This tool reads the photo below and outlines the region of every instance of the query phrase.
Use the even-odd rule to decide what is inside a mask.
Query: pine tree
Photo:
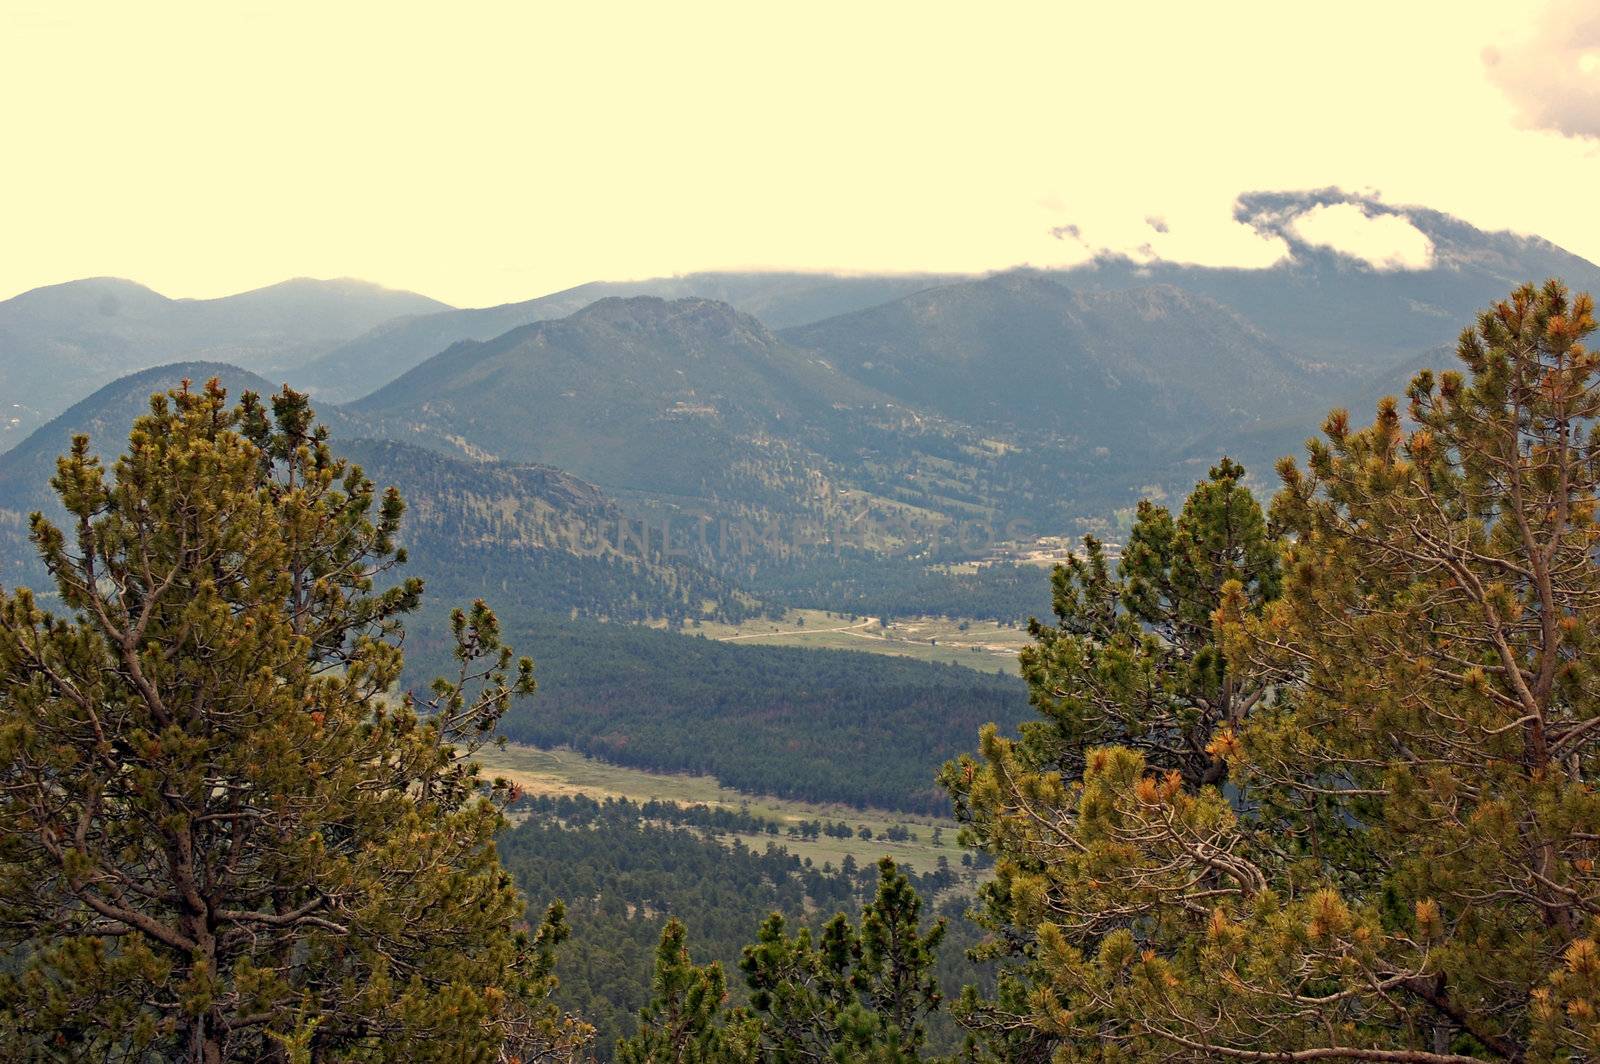
[[[570,1056],[584,1032],[549,1006],[552,950],[564,931],[558,906],[535,933],[522,927],[525,907],[492,847],[509,788],[483,782],[469,758],[516,696],[532,692],[531,662],[516,662],[484,604],[453,614],[458,670],[420,703],[391,697],[401,672],[400,620],[422,594],[419,580],[392,581],[403,503],[334,456],[304,397],[286,390],[266,406],[247,393],[232,411],[216,381],[154,398],[109,473],[80,436],[52,482],[72,522],[65,530],[34,514],[31,536],[57,588],[53,601],[18,588],[0,600],[0,950],[18,960],[0,979],[0,1055],[7,1059],[483,1061],[535,1052]]]
[[[816,936],[804,926],[791,937],[784,918],[775,912],[761,925],[756,942],[744,949],[740,964],[750,993],[749,1008],[725,1009],[726,984],[719,964],[697,967],[689,959],[682,923],[669,920],[657,951],[653,1002],[643,1011],[639,1033],[618,1045],[619,1064],[745,1064],[762,1059],[787,1064],[909,1064],[924,1058],[927,1017],[942,1004],[933,970],[946,925],[942,918],[923,930],[921,897],[891,858],[880,859],[878,888],[855,925],[841,912],[826,922]]]
[[[1457,352],[1468,373],[1420,374],[1409,387],[1409,426],[1392,399],[1363,431],[1336,410],[1301,468],[1286,460],[1272,518],[1285,531],[1282,596],[1264,604],[1243,581],[1225,587],[1215,621],[1216,643],[1242,688],[1264,692],[1245,718],[1223,722],[1208,744],[1230,767],[1227,794],[1128,744],[1089,749],[1077,778],[1034,766],[1019,745],[986,733],[980,779],[966,790],[1008,890],[993,896],[1033,963],[1025,990],[977,1020],[1013,1025],[983,1040],[992,1056],[1117,1060],[1362,1060],[1441,1064],[1592,1059],[1600,1048],[1600,799],[1596,793],[1600,713],[1591,653],[1600,615],[1596,356],[1582,343],[1595,329],[1592,301],[1552,283],[1517,290],[1464,333]]]
[[[841,912],[828,921],[815,938],[806,927],[789,936],[783,917],[775,912],[760,928],[757,942],[744,950],[741,966],[751,993],[751,1010],[759,1024],[760,1044],[770,1059],[781,1061],[823,1061],[900,1064],[921,1059],[926,1040],[925,1019],[942,1001],[933,971],[946,925],[942,919],[921,930],[922,899],[890,858],[879,861],[879,883],[873,900],[865,906],[857,928]]]
[[[1086,536],[1083,550],[1053,570],[1055,624],[1030,623],[1034,643],[1022,651],[1023,674],[1041,719],[1024,725],[1020,742],[1003,744],[1004,757],[985,766],[967,757],[947,765],[940,779],[951,795],[969,842],[1010,858],[999,865],[997,877],[980,888],[979,922],[993,933],[981,954],[1002,961],[996,998],[984,1002],[969,994],[956,1009],[967,1024],[1006,1044],[1004,1056],[1047,1059],[1054,1039],[1018,1017],[1027,1015],[1040,975],[1034,966],[1035,938],[1032,926],[1013,922],[1018,908],[1044,883],[1050,854],[1024,854],[1006,843],[1024,809],[1006,795],[1011,787],[1082,779],[1095,751],[1111,744],[1139,751],[1151,766],[1174,772],[1191,788],[1225,780],[1229,763],[1214,741],[1220,731],[1238,726],[1266,694],[1266,685],[1248,682],[1226,664],[1212,620],[1230,583],[1238,585],[1243,608],[1258,610],[1280,590],[1279,545],[1246,481],[1244,467],[1224,457],[1189,494],[1176,517],[1157,503],[1141,501],[1125,550],[1114,560],[1099,539]],[[1110,923],[1084,917],[1078,929],[1086,944]],[[986,752],[1000,740],[985,737]]]
[[[1263,693],[1260,688],[1242,689],[1217,647],[1211,619],[1230,580],[1239,582],[1255,606],[1276,597],[1280,583],[1277,544],[1238,464],[1224,457],[1190,493],[1176,517],[1165,507],[1142,500],[1127,543],[1114,565],[1101,541],[1086,536],[1082,552],[1056,567],[1052,577],[1055,624],[1029,623],[1034,642],[1020,656],[1032,703],[1044,719],[1025,729],[1031,757],[1080,773],[1087,750],[1114,742],[1143,750],[1152,763],[1178,770],[1190,783],[1215,782],[1226,776],[1226,763],[1208,748],[1215,730],[1240,722]]]
[[[726,978],[719,963],[696,967],[691,961],[687,946],[687,933],[682,922],[674,918],[667,923],[656,951],[652,1002],[641,1012],[639,1033],[618,1043],[616,1055],[617,1064],[734,1064],[757,1061],[755,1026],[740,1013],[725,1009],[728,995]]]

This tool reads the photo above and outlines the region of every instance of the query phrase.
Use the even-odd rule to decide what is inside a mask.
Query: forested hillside
[[[657,539],[639,535],[639,525],[594,485],[547,466],[469,461],[393,441],[356,439],[343,450],[377,482],[398,487],[410,505],[404,541],[416,571],[426,572],[437,595],[449,598],[493,597],[512,612],[572,613],[619,622],[683,621],[704,618],[739,620],[763,608],[756,598],[692,561],[665,553]]]
[[[361,439],[364,423],[332,405],[317,409],[317,419],[333,432],[341,452],[363,467],[378,484],[398,487],[409,507],[403,539],[414,567],[429,574],[442,594],[470,597],[496,590],[513,607],[630,621],[679,620],[706,617],[738,619],[760,608],[754,598],[688,560],[664,556],[658,546],[627,538],[634,525],[616,503],[592,485],[550,467],[485,462],[442,454],[404,441]],[[54,516],[60,512],[49,486],[59,456],[70,450],[73,437],[83,432],[102,455],[125,439],[135,418],[148,411],[151,395],[189,380],[196,389],[215,378],[237,393],[249,390],[270,398],[279,387],[236,366],[214,363],[180,363],[158,367],[114,381],[35,431],[25,442],[0,456],[0,573],[19,583],[37,581],[43,574],[25,537],[25,515],[38,508]]]

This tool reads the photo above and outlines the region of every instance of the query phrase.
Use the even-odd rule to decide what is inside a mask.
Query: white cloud
[[[1489,78],[1517,108],[1517,120],[1524,128],[1553,130],[1574,137],[1600,138],[1600,8],[1591,0],[1553,0],[1533,23],[1529,32],[1517,39],[1485,48],[1482,56]]]
[[[1433,263],[1433,242],[1402,215],[1389,213],[1371,213],[1353,201],[1317,205],[1296,216],[1287,227],[1306,244],[1328,248],[1364,262],[1379,270],[1426,269]]]

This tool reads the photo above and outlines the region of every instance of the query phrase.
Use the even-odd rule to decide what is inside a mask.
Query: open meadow
[[[509,743],[504,749],[486,748],[476,756],[488,775],[506,777],[532,795],[584,795],[592,798],[621,797],[642,803],[652,800],[735,809],[779,822],[786,829],[777,835],[729,833],[723,836],[759,851],[772,841],[819,865],[830,863],[837,867],[847,854],[863,865],[886,855],[919,870],[932,870],[941,856],[959,868],[962,851],[956,843],[957,826],[953,820],[820,803],[748,795],[723,787],[712,777],[650,772],[609,764],[568,749],[549,750]],[[873,837],[801,839],[787,835],[786,827],[813,820],[842,821],[856,828],[867,827]],[[908,828],[915,838],[902,842],[889,841],[883,834],[896,824]],[[941,846],[932,843],[935,829],[941,832]]]

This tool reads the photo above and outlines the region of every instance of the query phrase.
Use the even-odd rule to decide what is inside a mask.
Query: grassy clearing
[[[986,672],[1002,671],[1018,675],[1017,652],[1030,641],[1023,627],[1008,628],[991,621],[923,617],[894,621],[885,626],[874,618],[859,618],[818,610],[794,610],[780,620],[757,619],[736,625],[706,622],[683,630],[725,641],[862,651],[908,657],[925,661],[955,664]]]
[[[489,775],[506,777],[532,794],[627,798],[641,803],[652,799],[690,805],[700,804],[738,809],[788,825],[816,819],[842,821],[854,827],[867,826],[875,836],[870,840],[828,838],[803,840],[786,835],[735,835],[748,846],[760,850],[772,841],[820,865],[827,862],[837,866],[848,853],[864,865],[886,855],[920,870],[932,870],[941,855],[959,869],[962,850],[955,843],[957,830],[955,822],[932,817],[748,795],[723,787],[713,777],[653,773],[609,764],[566,749],[548,750],[513,744],[502,750],[487,747],[477,755]],[[917,837],[907,842],[892,842],[880,837],[885,830],[896,824],[907,826]],[[933,828],[942,828],[943,845],[932,845]]]

